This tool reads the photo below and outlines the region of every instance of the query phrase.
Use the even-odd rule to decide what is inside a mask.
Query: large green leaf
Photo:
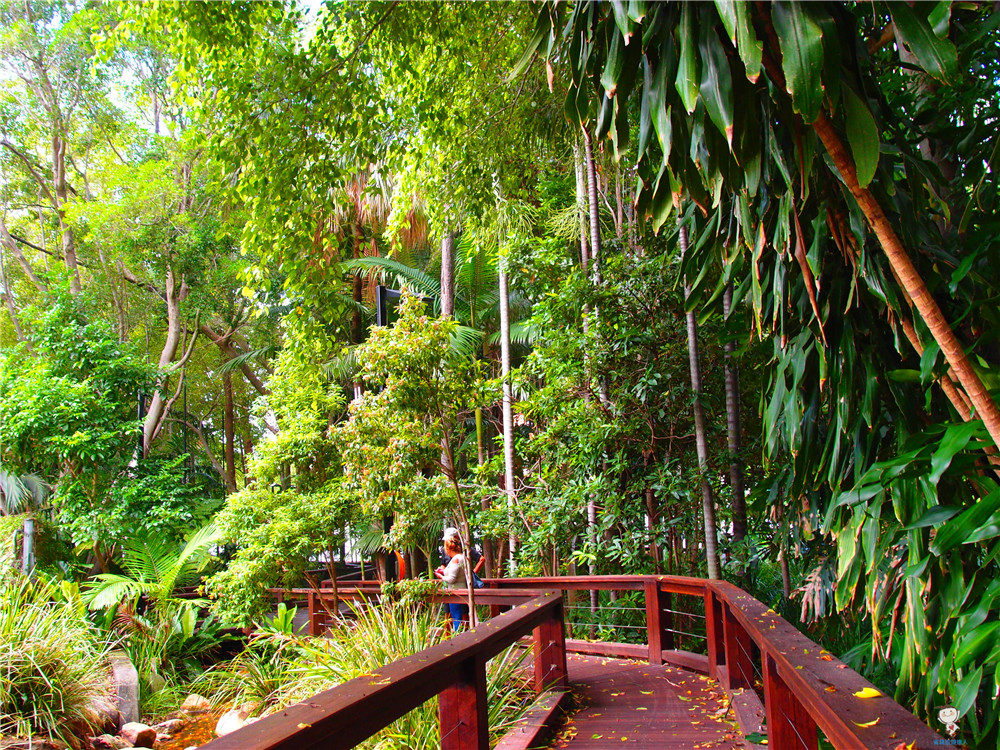
[[[667,104],[667,89],[672,72],[675,59],[675,48],[673,38],[668,34],[660,47],[660,56],[653,77],[653,83],[650,93],[650,103],[653,120],[653,126],[656,132],[661,149],[664,165],[668,162],[672,147],[672,129],[670,116],[671,112],[670,108]]]
[[[931,26],[926,16],[904,3],[890,3],[889,7],[895,28],[904,43],[913,53],[921,67],[930,75],[942,81],[946,81],[957,73],[957,52],[955,47],[948,39],[937,36]],[[927,9],[933,10],[933,5]]]
[[[696,11],[692,7],[693,3],[684,3],[678,30],[680,46],[679,64],[675,84],[680,98],[688,114],[692,114],[695,108],[699,91],[697,69],[697,43],[694,33],[694,22],[693,15]]]
[[[762,43],[758,40],[751,20],[749,4],[744,0],[735,0],[734,4],[736,13],[736,47],[745,66],[747,78],[752,82],[756,82],[760,74],[762,57]]]
[[[621,35],[612,30],[608,54],[601,78],[601,84],[604,88],[606,97],[610,98],[615,95],[622,72],[625,60],[625,44]]]
[[[1000,634],[1000,622],[994,621],[983,625],[975,629],[970,636],[962,640],[955,653],[954,663],[956,668],[961,669],[991,649],[996,643]]]
[[[866,105],[846,84],[843,88],[845,107],[845,114],[847,138],[854,158],[858,181],[862,187],[866,187],[874,177],[879,158],[879,132],[873,116]]]
[[[629,15],[629,8],[624,0],[612,0],[612,6],[616,25],[623,38],[626,45],[628,45],[634,32],[634,25]]]
[[[535,31],[523,53],[508,76],[508,82],[520,76],[527,68],[530,64],[536,52],[541,44],[551,32],[551,18],[547,12],[542,12],[538,14]]]
[[[958,516],[948,521],[940,528],[929,546],[930,551],[936,555],[941,555],[962,544],[968,543],[1000,534],[1000,528],[996,527],[1000,519],[1000,489],[998,489]]]
[[[700,50],[702,64],[700,84],[700,93],[710,118],[726,139],[728,145],[732,148],[733,130],[733,108],[732,77],[726,53],[718,38],[714,28],[705,17],[707,13],[702,16]]]
[[[822,72],[823,63],[822,28],[810,15],[804,2],[791,2],[775,2],[772,7],[772,16],[782,55],[782,67],[786,80],[786,88],[791,95],[794,109],[801,114],[805,122],[812,123],[818,118],[823,99]]]
[[[936,485],[956,454],[965,448],[973,437],[982,430],[982,424],[977,421],[948,426],[946,431],[937,449],[931,459],[931,473],[929,477],[930,481]]]
[[[974,704],[979,690],[983,675],[984,667],[980,666],[979,668],[971,671],[960,681],[956,687],[952,701],[960,716],[964,716]]]

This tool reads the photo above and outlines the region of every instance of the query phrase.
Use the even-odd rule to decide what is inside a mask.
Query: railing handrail
[[[733,696],[743,692],[756,694],[753,660],[761,659],[761,678],[771,746],[781,749],[783,743],[814,737],[818,726],[838,750],[896,748],[900,745],[930,750],[941,743],[941,736],[889,696],[859,697],[854,694],[875,686],[832,654],[824,651],[792,625],[742,589],[724,581],[665,575],[609,575],[595,576],[484,579],[487,587],[476,591],[476,599],[484,604],[503,605],[541,590],[618,590],[645,591],[649,663],[659,664],[671,651],[667,612],[670,593],[703,598],[709,645],[707,670]],[[378,583],[366,582],[353,591],[348,587],[342,591],[343,598],[377,593]],[[292,592],[329,598],[333,592],[302,589]],[[437,601],[457,600],[461,592],[446,592],[435,597]]]
[[[212,741],[203,747],[209,750],[306,750],[320,745],[327,750],[352,748],[455,683],[469,680],[469,662],[484,668],[486,662],[522,637],[557,617],[561,628],[562,598],[559,592],[534,592],[531,600],[442,643],[381,667],[374,673],[358,677],[266,717],[246,728]],[[565,670],[556,678],[565,681]]]
[[[492,578],[483,579],[487,588],[525,588],[571,590],[623,590],[642,591],[648,582],[657,582],[661,591],[702,597],[708,580],[694,577],[671,575],[622,575],[598,575],[554,577]]]
[[[761,651],[761,659],[773,659],[777,677],[785,683],[813,720],[837,748],[895,748],[904,737],[903,747],[932,747],[941,737],[890,697],[883,694],[861,675],[848,667],[834,655],[822,649],[776,613],[735,585],[724,581],[709,581],[708,588],[731,608],[732,615]],[[854,694],[867,689],[876,691],[878,695],[862,699]]]

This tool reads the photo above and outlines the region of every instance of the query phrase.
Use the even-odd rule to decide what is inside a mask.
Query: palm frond
[[[153,593],[156,587],[155,583],[115,574],[98,574],[95,580],[82,595],[82,599],[90,610],[100,610],[116,605],[125,600],[133,601],[143,594]]]
[[[341,265],[345,270],[360,269],[375,270],[383,284],[391,280],[402,287],[407,288],[418,293],[439,298],[441,292],[440,281],[426,273],[391,258],[369,256],[345,261]]]
[[[272,354],[277,351],[277,347],[273,345],[269,345],[245,353],[229,360],[224,363],[216,369],[216,373],[223,374],[230,373],[259,358],[262,359]]]
[[[210,522],[193,534],[179,555],[174,565],[168,570],[166,576],[161,580],[166,593],[172,592],[176,586],[185,585],[203,569],[208,560],[211,546],[221,538],[222,534],[221,530],[214,522]]]
[[[384,545],[386,537],[384,532],[378,527],[373,525],[364,531],[357,540],[354,541],[353,550],[363,557],[372,555],[385,549]]]
[[[39,476],[34,474],[15,475],[0,468],[0,515],[13,515],[25,512],[32,507],[41,507],[52,490],[49,485]]]
[[[512,344],[518,344],[526,346],[530,346],[537,342],[538,338],[538,330],[528,321],[520,321],[510,324],[510,339]],[[491,345],[497,345],[500,341],[500,332],[498,331],[490,336],[488,340]]]
[[[122,565],[128,574],[134,579],[155,582],[161,582],[169,569],[174,563],[176,559],[176,550],[161,537],[150,536],[145,538],[127,540],[124,545],[124,556]]]
[[[359,368],[357,357],[357,345],[350,345],[343,350],[340,354],[326,362],[321,366],[328,379],[339,382],[354,381]]]
[[[460,325],[456,327],[451,339],[451,347],[453,351],[463,356],[474,356],[481,351],[484,333],[480,330],[466,326]]]

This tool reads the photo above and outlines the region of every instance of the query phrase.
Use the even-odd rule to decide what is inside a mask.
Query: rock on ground
[[[221,737],[239,729],[246,725],[250,713],[247,707],[239,707],[233,709],[222,715],[217,723],[215,730],[216,736]]]
[[[105,734],[90,739],[90,747],[94,750],[121,750],[132,747],[132,744],[123,738],[107,734]]]
[[[210,710],[211,705],[209,700],[197,694],[189,694],[181,705],[180,710],[186,712],[201,712]]]
[[[124,725],[119,735],[136,747],[153,748],[156,740],[156,731],[147,725],[136,722],[131,722]]]
[[[181,718],[174,718],[172,719],[168,719],[153,725],[152,728],[158,732],[168,734],[175,734],[185,727],[186,721]]]

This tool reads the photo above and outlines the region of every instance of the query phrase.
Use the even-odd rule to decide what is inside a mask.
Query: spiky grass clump
[[[272,713],[357,677],[375,672],[387,664],[442,642],[447,636],[436,608],[386,603],[382,605],[356,609],[352,619],[345,619],[324,638],[299,638],[288,633],[260,632],[244,652],[227,664],[209,670],[193,687],[201,692],[213,695],[214,701],[255,707],[254,714]],[[524,651],[513,646],[490,661],[487,666],[487,683],[491,736],[494,741],[509,729],[534,703],[534,694],[522,669]],[[370,750],[432,750],[440,747],[437,699],[429,701],[398,720],[360,747]]]
[[[434,606],[421,607],[385,603],[356,611],[356,618],[331,631],[329,638],[311,640],[300,648],[302,656],[295,680],[278,695],[278,705],[288,705],[359,676],[370,674],[387,664],[438,644],[447,637]],[[526,676],[521,671],[523,650],[511,647],[487,663],[487,688],[491,737],[494,742],[534,704],[534,695]],[[430,700],[401,718],[361,746],[370,750],[431,750],[441,745],[438,718],[438,700]]]
[[[0,580],[0,735],[31,736],[45,737],[77,747],[81,734],[97,725],[99,719],[90,706],[109,694],[109,682],[106,660],[108,648],[88,621],[85,608],[78,596],[69,595],[52,584],[19,576],[2,576]]]

